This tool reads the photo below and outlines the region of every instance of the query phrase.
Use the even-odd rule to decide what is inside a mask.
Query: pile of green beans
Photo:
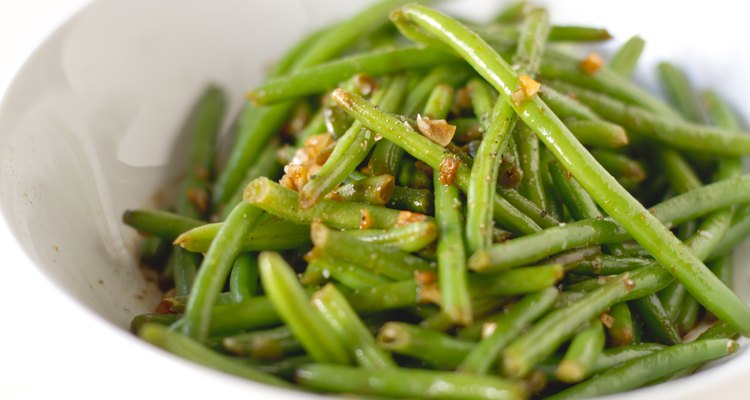
[[[696,91],[681,68],[664,62],[657,69],[666,101],[630,81],[645,43],[638,35],[625,42],[606,62],[598,54],[572,56],[570,43],[583,42],[587,48],[612,36],[602,27],[552,26],[547,10],[524,2],[511,4],[487,24],[460,21],[427,7],[400,0],[385,0],[342,22],[309,35],[278,62],[267,81],[249,92],[230,157],[217,157],[216,145],[226,101],[220,88],[211,85],[200,99],[193,120],[190,162],[175,198],[161,209],[127,210],[122,220],[145,237],[140,259],[159,273],[165,296],[152,313],[136,315],[130,328],[143,339],[177,355],[233,375],[268,384],[320,393],[403,398],[470,399],[582,398],[626,391],[689,375],[705,363],[735,353],[738,335],[750,336],[750,309],[733,292],[732,249],[750,233],[750,176],[742,176],[741,157],[750,154],[750,140],[731,108],[713,91]],[[215,169],[216,159],[229,161]]]

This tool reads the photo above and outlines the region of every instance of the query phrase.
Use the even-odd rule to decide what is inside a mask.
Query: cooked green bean
[[[328,284],[313,295],[311,301],[313,305],[320,313],[337,335],[339,340],[346,345],[353,359],[364,368],[371,369],[384,369],[397,367],[395,363],[390,356],[378,347],[371,333],[340,292],[333,285]]]
[[[635,300],[631,303],[636,311],[640,314],[643,319],[646,326],[652,334],[659,342],[672,345],[681,342],[681,338],[669,315],[664,308],[658,296],[654,294]]]
[[[253,331],[222,338],[222,347],[233,354],[247,356],[254,359],[267,360],[277,360],[287,355],[300,353],[303,349],[300,343],[295,337],[289,327],[285,326],[281,326],[267,330]]]
[[[593,147],[605,149],[614,149],[622,147],[629,143],[628,137],[624,129],[620,126],[609,122],[590,120],[564,120],[564,123],[571,132],[582,144]]]
[[[304,209],[300,207],[299,196],[297,192],[285,188],[269,179],[261,177],[250,183],[245,190],[244,198],[246,202],[253,204],[269,213],[298,224],[310,224],[315,220],[326,224],[330,227],[348,229],[358,229],[362,223],[363,214],[368,215],[370,220],[370,228],[384,229],[392,227],[397,224],[400,212],[382,207],[358,203],[337,202],[330,200],[322,200],[310,208]]]
[[[141,327],[138,333],[141,338],[174,354],[189,360],[226,373],[255,381],[286,388],[291,387],[289,383],[280,379],[238,362],[229,357],[217,353],[206,347],[200,343],[158,324],[149,323]]]
[[[469,276],[469,283],[471,290],[477,297],[492,296],[506,296],[522,294],[536,291],[553,286],[563,277],[564,273],[563,265],[557,264],[552,264],[550,265],[520,267],[492,274],[484,274],[480,275],[476,274]]]
[[[739,348],[738,344],[732,340],[722,339],[711,339],[682,344],[678,344],[639,358],[626,362],[621,365],[608,370],[585,382],[579,384],[550,397],[555,400],[601,396],[638,387],[660,378],[671,374],[685,368],[732,354]]]
[[[431,191],[426,189],[417,189],[399,186],[395,186],[391,197],[387,204],[388,207],[402,210],[406,210],[423,214],[433,214],[433,196]]]
[[[454,90],[452,86],[442,83],[435,86],[429,96],[424,107],[424,116],[425,116],[431,119],[445,119],[449,113],[453,105]]]
[[[358,202],[376,205],[384,205],[389,202],[395,187],[395,179],[390,175],[379,175],[340,185],[333,193],[334,200],[341,200],[351,202]]]
[[[686,119],[698,123],[706,123],[706,118],[701,105],[684,71],[683,71],[671,63],[663,62],[658,64],[659,79],[663,91],[670,102]]]
[[[644,136],[667,144],[675,148],[723,156],[737,156],[750,154],[750,135],[743,134],[721,128],[710,127],[678,120],[663,115],[659,115],[640,108],[629,105],[602,94],[568,85],[556,85],[554,85],[562,90],[573,93],[579,101],[587,105],[598,114],[607,119],[622,126],[630,131],[636,132]]]
[[[609,69],[614,73],[626,78],[632,74],[642,53],[645,46],[645,42],[640,36],[633,36],[620,46],[613,55],[608,65]]]
[[[259,276],[257,258],[256,254],[245,254],[237,257],[234,262],[230,275],[229,281],[230,293],[233,302],[238,303],[257,295],[257,290],[259,283]]]
[[[519,302],[512,306],[508,312],[487,320],[484,324],[494,324],[491,334],[485,336],[466,356],[458,367],[459,372],[486,374],[499,354],[507,344],[521,333],[529,324],[542,315],[554,304],[559,294],[557,289],[550,287],[537,292],[529,294],[522,298]]]
[[[642,165],[638,162],[624,155],[612,151],[600,149],[595,149],[591,151],[592,156],[611,174],[621,180],[628,179],[640,184],[646,177],[646,173]]]
[[[474,343],[456,339],[446,334],[400,322],[387,322],[380,330],[377,337],[378,343],[383,349],[399,354],[406,355],[429,363],[439,368],[452,369],[459,365],[466,356],[474,347]]]
[[[262,210],[248,203],[240,203],[230,214],[227,220],[222,226],[210,246],[203,261],[190,291],[191,295],[185,311],[183,331],[187,335],[200,341],[207,339],[211,323],[211,308],[225,281],[231,270],[232,265],[241,248],[244,233],[254,228],[262,214]]]
[[[501,363],[502,369],[507,376],[516,377],[523,377],[532,369],[534,364],[542,360],[554,352],[558,346],[574,334],[577,329],[584,323],[592,319],[612,305],[626,299],[630,293],[635,292],[639,295],[646,295],[655,292],[663,287],[660,281],[644,269],[621,275],[569,305],[551,312],[536,323],[523,335],[512,341],[502,353]]]
[[[302,247],[310,243],[308,225],[298,224],[278,219],[273,219],[261,223],[251,230],[242,235],[240,247],[240,252],[267,250],[284,250]],[[199,226],[183,233],[176,238],[174,243],[191,252],[205,253],[226,223],[214,223]]]
[[[360,241],[342,232],[332,230],[319,223],[314,223],[311,227],[311,238],[316,247],[314,251],[319,251],[328,256],[347,260],[393,279],[404,280],[413,277],[416,271],[434,269],[430,263],[416,256],[407,253],[397,248],[366,242]]]
[[[374,243],[396,247],[406,252],[415,252],[421,250],[435,241],[438,235],[437,225],[431,221],[414,222],[384,230],[367,229],[365,230],[349,230],[345,232],[361,241]]]
[[[560,118],[566,120],[572,118],[583,121],[591,121],[604,122],[604,120],[591,110],[591,108],[577,101],[574,97],[561,93],[546,85],[544,85],[540,88],[539,95],[553,112]]]
[[[313,364],[301,367],[297,370],[296,381],[304,387],[321,391],[340,393],[357,393],[361,394],[394,397],[438,399],[520,400],[527,397],[523,385],[496,377],[484,376],[473,376],[411,368],[407,369],[402,368],[371,371],[336,365]]]
[[[204,224],[205,223],[197,219],[190,218],[166,211],[151,209],[139,209],[135,210],[126,210],[123,214],[122,219],[124,223],[143,233],[151,235],[168,240],[173,240],[184,232]]]
[[[603,326],[598,318],[592,321],[587,328],[576,334],[573,338],[570,345],[567,350],[556,371],[556,376],[562,381],[568,383],[580,382],[588,376],[597,358],[604,348],[605,344],[605,338]]]
[[[557,162],[551,162],[548,167],[553,183],[559,196],[561,197],[569,212],[576,220],[601,218],[602,215],[594,201],[583,188],[579,185],[577,181],[566,172],[562,168]]]
[[[616,304],[610,309],[609,314],[612,318],[611,325],[607,326],[607,330],[610,342],[616,347],[629,345],[634,342],[636,333],[633,318],[628,304],[623,302]]]
[[[504,269],[535,262],[554,254],[573,248],[587,245],[620,242],[628,239],[629,235],[615,223],[607,218],[600,220],[584,220],[551,228],[491,246],[488,250],[475,253],[469,260],[469,267],[476,271],[490,271],[494,269]],[[673,226],[716,210],[750,199],[750,177],[744,176],[707,185],[693,191],[669,199],[652,208],[650,213],[667,226]]]
[[[461,210],[461,201],[458,188],[450,184],[443,184],[439,175],[435,173],[434,182],[434,188],[436,215],[436,220],[439,231],[437,247],[438,267],[438,284],[441,295],[441,308],[444,313],[451,317],[453,321],[462,325],[469,325],[472,321],[472,313],[467,281],[466,254],[463,237],[463,228]]]
[[[328,361],[347,364],[350,360],[350,356],[341,342],[335,340],[336,334],[324,320],[323,316],[309,304],[308,297],[291,268],[278,253],[262,252],[259,256],[260,275],[263,287],[273,305],[274,308],[312,358],[319,361]]]

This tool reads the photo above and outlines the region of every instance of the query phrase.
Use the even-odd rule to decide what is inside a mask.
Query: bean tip
[[[558,379],[566,383],[575,383],[580,381],[584,378],[585,374],[585,370],[580,363],[574,360],[563,360],[559,365],[555,373]]]
[[[732,354],[739,350],[740,346],[737,341],[732,340],[728,340],[727,345],[727,354]]]
[[[490,257],[489,253],[485,250],[478,251],[469,258],[468,264],[470,269],[476,272],[481,272],[485,270],[490,267],[491,263]]]

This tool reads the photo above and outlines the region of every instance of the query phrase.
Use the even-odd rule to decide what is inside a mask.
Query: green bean
[[[585,382],[579,384],[550,397],[555,400],[600,396],[621,391],[632,389],[669,375],[682,369],[732,354],[739,348],[738,344],[732,340],[722,339],[714,339],[712,340],[702,340],[689,343],[675,345],[648,355],[626,362],[603,373]]]
[[[164,326],[168,326],[172,324],[178,320],[182,316],[178,314],[165,314],[147,313],[145,314],[140,314],[134,317],[130,325],[130,331],[135,334],[139,332],[144,325],[149,324],[159,324]]]
[[[213,202],[216,205],[224,204],[238,189],[248,168],[257,160],[270,136],[274,134],[283,123],[284,119],[290,114],[294,106],[292,101],[273,106],[260,108],[249,106],[245,111],[239,125],[239,133],[229,158],[214,187]],[[365,9],[351,19],[313,35],[299,44],[286,59],[279,63],[279,68],[272,76],[296,71],[327,60],[349,47],[363,34],[373,31],[386,22],[386,17],[392,8],[405,2],[403,0],[385,0]]]
[[[468,249],[472,252],[489,247],[492,242],[493,213],[494,209],[493,202],[497,189],[497,181],[500,165],[498,161],[507,150],[509,137],[515,125],[515,116],[514,112],[507,103],[497,102],[492,112],[491,123],[484,135],[476,154],[472,168],[467,191],[467,203],[474,205],[467,208],[466,225],[466,238]]]
[[[357,166],[362,162],[375,144],[375,135],[370,131],[364,128],[360,122],[354,122],[344,135],[337,141],[333,151],[319,171],[300,191],[300,205],[305,209],[312,207],[316,203],[345,180],[352,171],[356,170]],[[404,96],[406,88],[406,78],[402,76],[391,80],[389,84],[376,90],[372,97],[375,102],[386,111],[394,111],[399,108]]]
[[[641,107],[670,119],[679,119],[680,117],[672,108],[656,97],[631,82],[625,77],[611,71],[604,65],[591,74],[585,72],[580,66],[580,62],[575,58],[556,50],[549,50],[545,54],[540,70],[541,77],[548,79],[557,79],[604,93],[621,101]]]
[[[413,222],[405,225],[383,230],[365,229],[367,230],[350,230],[345,232],[361,241],[374,243],[396,247],[406,252],[415,252],[421,250],[433,242],[438,236],[437,227],[433,221],[426,221],[424,222]]]
[[[435,170],[439,170],[444,160],[455,157],[450,153],[445,151],[440,145],[417,133],[410,127],[402,123],[398,118],[378,110],[360,97],[337,89],[332,94],[333,98],[367,127],[396,143],[409,153],[428,165]],[[539,226],[503,199],[496,196],[494,210],[496,219],[501,219],[514,228],[523,232],[531,232],[539,230]],[[461,163],[455,176],[455,182],[462,191],[467,191],[470,172],[467,167]]]
[[[240,252],[267,250],[284,250],[302,247],[310,243],[308,226],[277,219],[261,223],[250,231],[241,235]],[[189,251],[203,253],[208,250],[225,223],[215,223],[199,226],[187,231],[176,238],[174,243]]]
[[[602,351],[592,367],[590,372],[592,376],[608,370],[612,368],[635,359],[655,353],[666,348],[666,346],[655,343],[641,343],[632,345],[606,349]]]
[[[310,261],[308,269],[313,265],[318,265],[322,270],[322,275],[330,274],[330,277],[351,289],[359,289],[372,287],[390,283],[391,280],[381,275],[376,274],[363,267],[358,266],[347,262],[343,260],[334,259],[330,257],[321,257],[316,255],[315,259]]]
[[[572,176],[571,176],[556,162],[551,162],[548,167],[554,185],[559,196],[561,197],[569,212],[575,220],[601,218],[602,215],[594,201]]]
[[[352,293],[346,295],[347,299],[353,308],[360,314],[370,314],[383,311],[404,308],[417,305],[426,301],[422,298],[424,294],[419,285],[414,279],[406,280],[383,284],[376,286],[365,287],[353,290]]]
[[[251,359],[242,359],[241,362],[260,371],[279,377],[286,380],[292,381],[297,368],[303,365],[309,364],[314,361],[307,355],[296,355],[298,356],[293,356],[271,362],[258,361]]]
[[[333,193],[334,200],[340,199],[344,201],[366,203],[376,205],[385,205],[391,199],[395,185],[395,181],[392,175],[379,175],[344,184],[338,187]]]
[[[587,245],[619,242],[628,239],[628,235],[610,219],[586,220],[563,225],[494,245],[487,250],[475,253],[469,260],[469,267],[476,271],[489,271],[493,269],[504,269],[535,262],[564,250]],[[745,193],[750,187],[750,177],[742,177],[713,183],[663,202],[651,209],[652,214],[667,226],[674,226],[708,213],[746,200],[750,192]]]
[[[602,41],[611,39],[613,37],[606,29],[580,26],[560,26],[556,25],[551,27],[548,40],[553,41],[585,41]]]
[[[663,306],[664,310],[670,321],[676,321],[680,308],[681,303],[685,296],[685,289],[683,285],[679,284],[679,282],[674,282],[658,294],[659,299]]]
[[[350,354],[361,367],[368,369],[385,369],[397,367],[395,363],[388,354],[379,348],[368,329],[349,304],[342,294],[332,285],[328,284],[313,295],[311,301],[313,305],[320,313],[336,334],[339,340],[346,345]]]
[[[714,249],[708,259],[713,260],[726,254],[731,252],[734,247],[745,239],[750,233],[750,205],[746,204],[742,204],[736,209],[734,219],[733,217],[732,225],[724,235]]]
[[[745,334],[750,335],[750,309],[729,289],[725,286],[666,228],[606,172],[574,138],[560,120],[555,117],[538,97],[516,104],[511,98],[518,82],[517,76],[492,48],[453,19],[430,9],[417,5],[402,7],[405,16],[448,43],[499,91],[505,101],[509,101],[525,123],[535,130],[547,147],[589,193],[605,211],[624,226],[644,248],[650,251],[661,264],[670,266],[669,271],[688,288],[691,293],[704,306],[720,318],[731,323]],[[640,94],[631,89],[627,95]],[[602,78],[601,70],[595,75]],[[642,100],[643,96],[636,96],[636,100]],[[614,82],[618,76],[611,74]]]
[[[573,271],[577,273],[591,275],[612,275],[630,271],[645,266],[653,265],[654,261],[650,258],[634,257],[624,257],[602,254],[597,255],[590,259],[584,260],[575,266]]]
[[[436,220],[439,230],[437,247],[438,265],[438,283],[441,294],[441,308],[453,321],[462,325],[469,325],[472,321],[472,311],[467,282],[466,253],[463,238],[463,228],[461,210],[461,202],[458,189],[453,185],[441,183],[439,175],[435,174],[434,180],[435,196]]]
[[[340,139],[351,126],[354,120],[347,114],[334,102],[328,97],[321,107],[323,114],[326,130],[331,134],[334,139]],[[373,78],[365,74],[360,73],[356,73],[340,85],[341,87],[359,94],[366,96],[370,94],[370,91],[374,90],[377,85]]]
[[[542,85],[539,92],[540,96],[552,111],[560,118],[566,120],[572,118],[583,121],[589,121],[606,122],[591,110],[591,108],[579,102],[574,98],[568,95],[563,94],[546,85]]]
[[[440,399],[479,399],[518,400],[526,398],[525,390],[521,385],[497,377],[483,376],[471,376],[435,371],[402,368],[373,371],[335,365],[313,364],[298,368],[296,375],[296,381],[303,386],[318,391],[341,393],[356,393],[381,396],[394,397]]]
[[[429,96],[424,107],[424,116],[425,116],[431,119],[444,119],[449,113],[453,104],[454,91],[453,87],[444,83],[442,83],[435,86]]]
[[[493,274],[469,275],[469,285],[472,292],[477,294],[474,296],[506,296],[522,294],[536,291],[553,286],[563,277],[564,273],[563,265],[558,264],[552,264],[550,265],[521,267]]]
[[[702,153],[726,156],[737,156],[750,154],[750,136],[721,128],[711,127],[682,121],[632,106],[626,104],[602,94],[568,85],[559,85],[554,85],[574,94],[578,100],[592,108],[598,114],[609,120],[622,126],[630,131],[637,132],[645,137],[665,143],[674,148],[685,150],[697,151]]]
[[[543,228],[547,228],[559,225],[561,223],[547,211],[537,206],[536,204],[513,189],[512,189],[502,187],[497,189],[498,192],[503,199],[510,205],[514,207],[529,218],[539,226]],[[496,195],[495,200],[495,216],[496,220],[498,217],[496,208],[498,207],[498,200]],[[503,166],[501,163],[500,170],[500,175],[503,175]]]
[[[521,0],[509,4],[502,9],[494,19],[493,21],[504,24],[508,23],[512,23],[521,21],[526,15],[529,10],[532,6],[529,2],[525,0]]]
[[[413,277],[415,272],[421,270],[431,270],[432,266],[429,262],[393,247],[360,241],[342,232],[332,230],[319,223],[313,223],[310,234],[315,247],[315,251],[319,251],[328,256],[347,260],[393,279],[404,280]]]
[[[667,344],[673,344],[680,343],[681,339],[675,326],[670,319],[670,317],[665,310],[658,296],[654,295],[651,295],[635,300],[631,303],[636,311],[640,314],[648,329],[659,342]]]
[[[646,173],[642,165],[638,162],[624,155],[607,150],[596,149],[591,151],[591,155],[611,174],[621,180],[628,179],[638,183],[642,182],[646,177]]]
[[[513,62],[519,73],[533,76],[537,75],[544,50],[546,38],[550,32],[549,17],[546,10],[542,8],[530,10],[522,27],[516,52],[513,56]],[[519,186],[518,191],[543,210],[546,204],[546,195],[542,186],[539,162],[539,140],[525,124],[521,124],[514,129],[514,139],[518,149],[520,165],[524,173]],[[509,109],[507,114],[512,116]],[[505,105],[509,108],[510,104]]]
[[[431,93],[438,84],[445,84],[454,85],[466,79],[467,74],[465,68],[457,68],[454,66],[442,66],[436,68],[429,74],[422,79],[409,93],[404,103],[403,114],[407,116],[413,116],[423,109]],[[369,164],[372,173],[376,175],[385,174],[395,175],[398,170],[398,165],[403,156],[404,151],[400,147],[388,140],[384,140],[377,144],[374,149]]]
[[[233,302],[238,303],[257,295],[259,274],[258,270],[257,257],[253,254],[245,254],[237,257],[232,268],[229,281],[230,293]]]
[[[556,371],[556,376],[562,381],[568,383],[573,383],[581,381],[590,374],[590,370],[597,358],[604,348],[605,344],[605,338],[603,326],[598,318],[592,321],[588,327],[575,335]]]
[[[287,355],[300,353],[303,349],[300,343],[295,337],[289,327],[285,326],[281,326],[272,329],[242,333],[235,335],[222,338],[222,347],[233,354],[261,360],[277,360]]]
[[[507,376],[514,377],[521,377],[526,375],[536,363],[550,355],[558,346],[575,333],[580,326],[598,315],[612,305],[625,300],[631,292],[635,292],[639,295],[650,294],[663,287],[660,280],[644,268],[616,277],[578,300],[564,307],[551,312],[536,323],[523,335],[513,340],[503,352],[501,361],[502,369]]]
[[[626,78],[630,76],[634,71],[645,46],[645,41],[640,37],[636,35],[629,39],[619,47],[610,60],[608,66],[609,70],[616,74]]]
[[[661,150],[659,156],[665,172],[672,188],[679,193],[684,193],[697,188],[703,185],[699,178],[695,173],[682,155],[673,149],[666,148]]]
[[[336,334],[325,321],[323,316],[309,304],[307,295],[298,281],[295,273],[279,254],[271,252],[261,252],[259,258],[260,274],[263,287],[274,307],[282,319],[312,358],[321,361],[329,361],[347,364],[350,360],[349,355],[341,342],[335,340]]]
[[[608,335],[611,343],[616,347],[629,345],[633,343],[635,339],[635,330],[633,318],[628,304],[623,302],[616,304],[610,309],[609,314],[612,318],[612,322],[610,326],[607,326]]]
[[[433,214],[433,197],[432,192],[426,189],[416,189],[405,187],[395,186],[391,197],[387,204],[388,207],[401,210],[405,210],[425,214]]]
[[[458,371],[469,373],[486,374],[499,354],[507,344],[521,333],[529,324],[542,315],[554,304],[559,294],[557,289],[551,287],[526,295],[508,311],[488,320],[485,324],[495,324],[491,334],[485,336],[467,355],[458,367]]]
[[[686,119],[698,123],[706,123],[706,117],[703,112],[702,107],[684,71],[670,63],[662,62],[657,65],[659,76],[659,80],[663,91],[670,102]]]
[[[624,129],[620,126],[606,121],[584,120],[564,120],[566,126],[571,132],[582,144],[593,147],[605,149],[614,149],[622,147],[629,143],[628,137]]]
[[[736,338],[738,335],[737,331],[729,326],[726,322],[718,321],[704,331],[696,340],[717,339],[729,339]]]
[[[340,202],[329,200],[322,200],[309,209],[302,209],[299,204],[299,193],[285,188],[269,179],[261,177],[250,183],[245,190],[244,198],[246,202],[253,204],[269,213],[297,224],[310,224],[314,221],[322,222],[333,228],[358,229],[362,222],[363,213],[369,215],[371,228],[383,229],[395,226],[401,212],[381,207],[364,204]]]
[[[263,212],[252,204],[241,203],[234,209],[220,229],[211,244],[198,272],[191,290],[191,295],[185,311],[185,324],[182,332],[193,338],[202,341],[207,338],[211,321],[211,308],[217,296],[225,282],[235,258],[240,252],[244,233],[254,228]]]
[[[546,196],[542,184],[540,174],[539,145],[539,140],[534,133],[525,124],[521,124],[514,130],[514,137],[517,145],[520,158],[520,166],[523,171],[523,177],[518,187],[518,191],[542,209],[546,203]]]
[[[166,211],[151,209],[138,209],[136,210],[126,210],[123,215],[122,219],[124,223],[143,233],[151,235],[171,241],[184,232],[204,224],[205,223],[197,219],[190,218]]]
[[[733,259],[730,254],[726,254],[713,260],[709,263],[709,267],[714,274],[728,286],[731,287],[733,286]]]
[[[242,364],[232,359],[211,350],[200,343],[158,324],[145,324],[139,331],[139,337],[163,349],[183,358],[229,374],[275,386],[286,387],[292,387],[289,383],[273,376]]]
[[[399,354],[406,355],[424,361],[439,368],[452,369],[459,365],[466,356],[474,347],[474,343],[458,340],[448,335],[401,322],[387,322],[380,330],[377,337],[378,343],[383,349]]]
[[[200,262],[198,255],[190,253],[181,248],[174,248],[173,253],[173,258],[172,262],[173,268],[172,272],[175,290],[178,295],[185,295],[189,293],[197,272],[197,267]]]

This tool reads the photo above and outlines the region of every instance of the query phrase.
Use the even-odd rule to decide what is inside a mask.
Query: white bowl
[[[181,139],[181,125],[198,94],[211,81],[226,87],[231,99],[230,115],[239,111],[245,91],[261,81],[265,68],[307,30],[351,13],[366,2],[281,0],[270,2],[231,0],[216,2],[193,0],[108,0],[92,4],[55,32],[29,59],[8,91],[0,110],[0,200],[4,217],[27,256],[15,268],[39,268],[52,282],[77,301],[69,307],[82,306],[94,313],[85,314],[109,348],[82,350],[80,366],[91,371],[90,361],[105,362],[99,352],[118,356],[110,362],[130,365],[130,375],[110,378],[123,385],[120,393],[141,393],[140,382],[155,394],[160,391],[212,395],[236,393],[302,398],[310,395],[284,391],[205,370],[148,346],[124,332],[133,316],[152,309],[160,294],[138,269],[135,251],[138,239],[134,232],[119,222],[124,209],[152,205],[160,188],[176,180],[185,161],[185,141]],[[699,86],[717,88],[745,115],[750,115],[746,88],[750,88],[750,50],[739,41],[750,31],[741,12],[732,12],[729,0],[693,7],[681,6],[679,18],[667,2],[634,1],[613,3],[590,0],[551,5],[551,14],[554,22],[600,25],[610,28],[620,42],[637,33],[648,42],[639,79],[651,86],[653,65],[660,60],[672,60],[686,67]],[[727,362],[689,378],[612,398],[657,397],[664,399],[746,398],[743,392],[750,388],[750,354],[743,350]],[[501,5],[482,0],[453,1],[445,7],[465,15],[490,16]],[[736,288],[746,301],[750,298],[750,271],[737,267]],[[742,246],[737,264],[744,264],[750,248]],[[180,382],[165,389],[163,382]]]

